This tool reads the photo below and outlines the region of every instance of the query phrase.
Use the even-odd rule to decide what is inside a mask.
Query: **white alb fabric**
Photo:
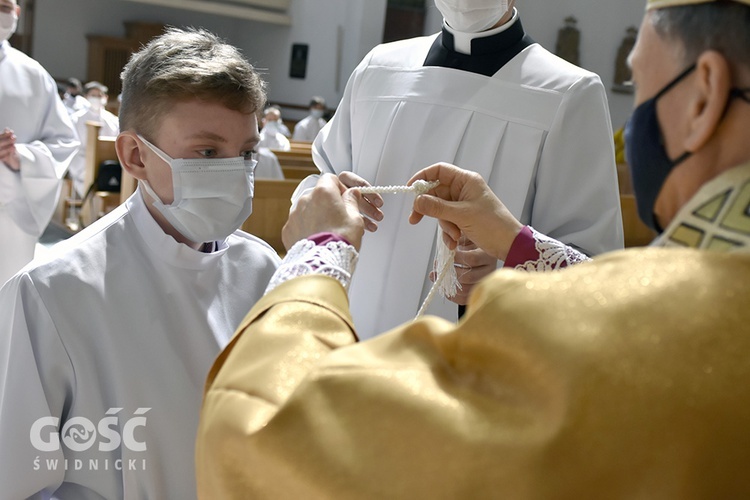
[[[19,172],[12,170],[0,161],[0,285],[33,258],[35,245],[39,237],[47,226],[56,208],[64,174],[79,145],[73,126],[62,102],[59,98],[54,80],[40,64],[9,45],[7,41],[1,41],[0,46],[0,129],[11,128],[17,137],[16,147],[20,158],[21,167]]]
[[[374,185],[403,184],[417,171],[441,160],[478,172],[518,220],[592,255],[623,247],[623,238],[612,136],[605,91],[599,77],[557,58],[537,44],[529,46],[491,77],[448,68],[422,66],[435,36],[382,44],[371,51],[351,75],[337,113],[313,144],[313,157],[323,173],[351,170]],[[378,232],[364,234],[359,271],[351,284],[350,298],[354,321],[362,338],[367,338],[413,318],[432,284],[426,277],[432,265],[436,221],[426,219],[413,227],[407,220],[413,203],[405,197],[387,199]],[[456,320],[458,306],[445,300],[436,300],[427,312]],[[314,179],[304,181],[297,193],[314,183]]]
[[[32,263],[0,289],[0,481],[2,498],[52,497],[62,499],[194,499],[194,443],[205,377],[215,357],[226,344],[252,305],[260,298],[280,260],[271,247],[241,230],[232,234],[211,253],[203,253],[175,241],[156,224],[137,191],[126,203],[54,249],[48,260]],[[84,451],[75,451],[65,444],[55,451],[40,451],[29,441],[33,424],[40,418],[58,418],[59,426],[47,426],[42,436],[47,441],[53,429],[70,441],[83,429],[82,418],[96,424],[113,413],[117,421],[111,430],[124,437],[132,418],[146,417],[135,431],[135,439],[147,447],[143,452],[123,441],[107,451],[108,439],[97,429],[94,443]]]
[[[283,170],[277,157],[272,151],[264,147],[257,147],[258,163],[255,168],[254,175],[254,179],[273,179],[280,180],[284,179]]]
[[[292,139],[296,141],[313,142],[322,128],[326,125],[325,119],[315,117],[309,114],[308,116],[299,121],[294,127]]]

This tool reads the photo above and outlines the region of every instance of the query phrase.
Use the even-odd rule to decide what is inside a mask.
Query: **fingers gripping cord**
[[[449,250],[443,241],[441,229],[438,225],[438,233],[436,239],[436,257],[433,266],[433,270],[437,275],[434,283],[424,300],[417,314],[415,319],[423,315],[438,292],[443,296],[447,298],[454,296],[461,287],[458,281],[454,264],[455,250]],[[351,190],[356,190],[363,194],[381,194],[386,193],[397,194],[414,193],[418,196],[427,192],[438,185],[440,181],[433,181],[417,180],[410,186],[403,185],[399,186],[372,186],[352,187]]]

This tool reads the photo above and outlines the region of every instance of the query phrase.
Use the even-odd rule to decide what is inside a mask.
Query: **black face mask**
[[[662,229],[655,218],[654,211],[656,200],[667,177],[675,167],[693,154],[687,151],[674,160],[669,158],[664,146],[656,106],[658,100],[687,76],[697,67],[693,64],[668,84],[651,99],[644,102],[635,109],[625,128],[626,157],[629,164],[639,217],[649,227],[661,233]],[[750,103],[750,97],[746,94],[750,89],[732,88],[724,112],[728,110],[729,105],[733,98],[739,98]]]
[[[659,227],[653,212],[657,197],[667,177],[674,167],[690,156],[691,152],[686,152],[674,160],[669,158],[663,143],[657,112],[657,101],[687,76],[696,68],[694,64],[681,73],[661,90],[652,98],[642,103],[636,108],[625,126],[626,159],[629,165],[639,217],[647,226],[659,232],[663,229]]]

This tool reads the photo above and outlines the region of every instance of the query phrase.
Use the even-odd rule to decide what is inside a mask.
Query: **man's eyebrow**
[[[201,131],[190,135],[186,139],[193,140],[197,139],[200,140],[211,140],[222,143],[227,143],[228,141],[222,136],[210,131]],[[246,139],[246,144],[257,144],[260,140],[260,136],[256,134],[251,136]]]
[[[201,131],[190,135],[187,139],[208,139],[224,143],[228,141],[224,137],[217,134],[213,132],[207,131]]]

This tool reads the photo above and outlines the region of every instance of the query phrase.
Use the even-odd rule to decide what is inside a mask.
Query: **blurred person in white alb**
[[[8,40],[17,27],[20,9],[15,0],[0,0],[0,286],[33,258],[37,241],[49,223],[56,207],[64,175],[71,159],[80,146],[67,111],[58,96],[56,82],[39,63],[9,45]]]

